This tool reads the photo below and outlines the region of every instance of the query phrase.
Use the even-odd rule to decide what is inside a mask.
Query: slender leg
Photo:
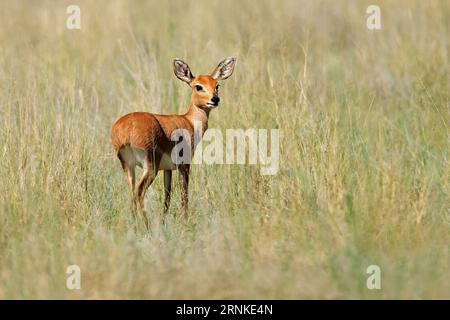
[[[157,172],[153,167],[153,165],[147,165],[145,169],[144,168],[144,173],[137,186],[135,192],[137,200],[140,206],[141,211],[143,216],[145,226],[147,230],[149,229],[149,225],[147,215],[145,209],[144,203],[145,193],[154,180],[156,176],[156,172]]]
[[[121,162],[122,167],[124,171],[127,182],[128,185],[131,192],[131,210],[133,218],[136,219],[136,214],[137,206],[135,197],[134,193],[135,185],[135,166],[131,167],[126,164],[121,158],[119,158]]]
[[[171,187],[172,175],[172,171],[170,170],[164,170],[164,189],[165,195],[164,208],[164,212],[165,214],[168,210],[170,202],[171,196]]]
[[[127,181],[128,184],[131,191],[132,192],[133,192],[135,185],[135,169],[134,167],[132,168],[126,166],[125,169],[124,169]]]
[[[181,181],[182,189],[181,196],[181,200],[182,206],[184,213],[185,216],[187,216],[188,204],[188,193],[189,175],[190,165],[188,164],[183,164],[185,165],[180,165],[179,170]]]

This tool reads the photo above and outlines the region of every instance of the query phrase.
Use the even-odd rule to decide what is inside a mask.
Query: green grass
[[[448,1],[378,1],[382,15],[382,30],[372,31],[366,29],[367,1],[207,1],[190,2],[81,1],[81,30],[71,32],[65,28],[66,8],[71,1],[18,1],[1,3],[0,25],[0,298],[375,298],[450,298],[450,243],[449,81],[450,7]],[[274,176],[260,176],[258,166],[226,165],[197,165],[192,168],[190,191],[190,218],[186,222],[180,215],[180,191],[177,187],[165,225],[161,221],[163,206],[161,173],[147,194],[146,203],[152,222],[151,232],[145,233],[141,219],[137,233],[133,229],[126,183],[109,140],[110,127],[119,116],[134,111],[181,113],[187,109],[190,89],[174,77],[170,61],[177,56],[188,62],[194,74],[211,72],[220,60],[233,54],[239,57],[234,75],[221,86],[221,106],[211,113],[209,125],[214,128],[280,128],[280,171]],[[73,263],[82,267],[81,291],[66,290],[66,268]],[[366,268],[373,263],[382,267],[382,290],[366,289]]]

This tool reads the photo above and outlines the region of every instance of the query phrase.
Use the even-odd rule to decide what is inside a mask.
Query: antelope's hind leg
[[[144,167],[144,171],[143,175],[137,185],[135,192],[136,197],[140,207],[143,217],[145,226],[148,231],[149,225],[144,203],[145,198],[145,194],[148,188],[153,182],[155,178],[157,173],[157,169],[155,169],[152,162],[147,162]]]
[[[132,158],[132,154],[129,154],[125,148],[118,153],[118,157],[121,163],[122,168],[125,174],[125,176],[131,195],[131,212],[134,220],[136,219],[136,215],[137,207],[136,198],[134,193],[135,187],[135,167],[136,165]]]

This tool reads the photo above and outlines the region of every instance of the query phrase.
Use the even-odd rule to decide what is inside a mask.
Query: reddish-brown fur
[[[211,75],[192,76],[189,67],[180,60],[174,60],[174,72],[177,77],[191,86],[192,92],[188,111],[182,115],[165,115],[142,112],[136,112],[125,115],[115,122],[112,128],[111,135],[112,143],[126,175],[127,181],[133,196],[132,207],[133,216],[135,216],[136,202],[140,204],[144,219],[145,225],[148,229],[148,223],[143,203],[146,190],[150,186],[161,167],[163,154],[170,155],[175,142],[170,139],[175,129],[185,129],[190,133],[192,143],[194,139],[194,122],[201,123],[202,135],[208,127],[208,119],[211,108],[217,106],[219,100],[218,93],[217,80],[223,80],[229,77],[234,70],[235,58],[228,58],[221,62]],[[180,173],[183,188],[182,197],[182,205],[186,212],[188,201],[188,192],[189,164],[182,164],[176,166]],[[142,177],[135,188],[134,168],[136,164],[132,150],[141,150],[145,155],[144,172]],[[172,173],[171,169],[164,170],[165,197],[165,210],[167,210],[170,202],[171,181]],[[197,86],[201,86],[202,91],[197,91]]]

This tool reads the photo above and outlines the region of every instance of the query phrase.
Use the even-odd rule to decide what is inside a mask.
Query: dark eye
[[[220,84],[217,84],[216,89],[218,91],[220,87]]]
[[[196,85],[195,88],[197,91],[203,91],[203,87],[199,85]]]

